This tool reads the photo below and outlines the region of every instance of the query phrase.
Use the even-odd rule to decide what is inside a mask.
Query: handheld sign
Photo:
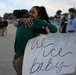
[[[33,39],[29,40],[29,42],[27,44],[25,51],[23,65],[23,71],[22,75],[55,75],[68,74],[70,75],[70,73],[74,73],[75,72],[76,58],[75,59],[76,55],[76,33],[67,33],[65,34],[57,33],[55,34],[51,34],[39,36]]]

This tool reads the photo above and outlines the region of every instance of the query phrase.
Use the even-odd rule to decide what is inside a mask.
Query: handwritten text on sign
[[[47,75],[45,74],[50,75],[57,75],[62,74],[73,73],[75,70],[76,58],[75,60],[76,54],[76,38],[75,34],[50,34],[48,35],[40,36],[36,38],[30,40],[27,45],[25,51],[23,66],[23,75]]]

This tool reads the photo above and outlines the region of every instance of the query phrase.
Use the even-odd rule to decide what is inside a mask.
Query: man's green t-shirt
[[[27,27],[29,26],[25,27],[24,23],[20,23],[22,24],[18,26],[20,27],[17,28],[16,34],[14,47],[15,51],[15,55],[18,56],[23,56],[24,55],[24,51],[27,43],[29,39],[31,39],[37,36],[37,34],[32,31],[34,27],[35,28],[42,28],[42,26],[47,27],[49,28],[51,33],[56,33],[57,31],[57,27],[53,25],[50,23],[48,23],[42,20],[38,19],[32,19],[34,23],[31,27]]]

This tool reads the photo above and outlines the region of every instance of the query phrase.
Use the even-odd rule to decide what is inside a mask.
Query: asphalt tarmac
[[[9,24],[7,28],[7,34],[6,35],[1,37],[0,35],[0,75],[16,75],[16,73],[13,67],[12,62],[14,54],[14,42],[16,29],[13,25],[14,24]]]

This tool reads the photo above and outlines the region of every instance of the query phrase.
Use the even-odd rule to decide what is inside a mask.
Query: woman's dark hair
[[[49,20],[48,15],[44,6],[41,6],[40,10],[41,8],[41,19],[45,20],[45,21],[49,22]]]
[[[20,10],[15,10],[13,11],[13,15],[17,17],[18,18],[22,18],[23,15],[27,14],[28,10],[24,9]]]
[[[67,21],[65,17],[64,18],[63,16],[62,21]]]
[[[44,20],[48,22],[49,22],[49,20],[48,15],[44,6],[38,7],[40,6],[35,6],[32,8],[36,8],[38,13],[38,16],[40,16],[39,20],[40,19]]]

